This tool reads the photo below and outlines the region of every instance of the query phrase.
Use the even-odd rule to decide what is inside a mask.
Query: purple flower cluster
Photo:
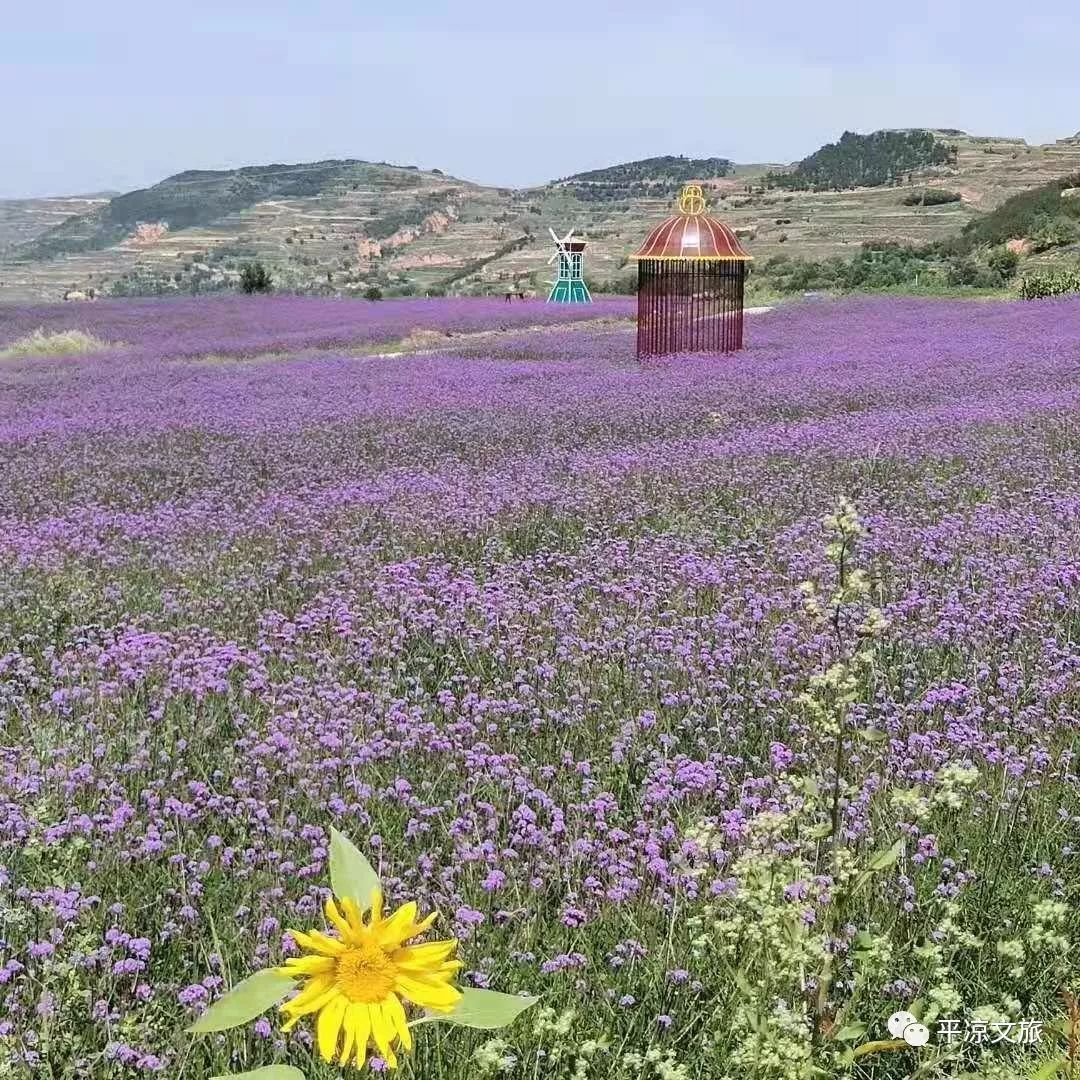
[[[0,912],[0,990],[7,1030],[0,1062],[106,1077],[164,1070],[188,1052],[180,1028],[231,982],[289,951],[287,929],[317,922],[326,887],[329,825],[346,831],[380,869],[390,898],[440,908],[444,930],[461,938],[472,984],[541,993],[584,1014],[589,1032],[640,1047],[692,1024],[696,1000],[723,1001],[731,981],[701,958],[702,913],[735,889],[730,872],[757,816],[798,802],[790,776],[824,752],[796,701],[831,649],[829,630],[805,619],[799,582],[829,579],[820,520],[845,493],[869,529],[859,551],[889,628],[855,715],[884,739],[851,742],[843,831],[856,851],[909,842],[882,906],[911,920],[940,899],[968,905],[965,928],[990,936],[988,889],[1005,885],[1077,902],[1080,546],[1080,302],[1060,300],[1018,305],[876,300],[797,306],[749,319],[746,352],[637,364],[626,328],[576,326],[465,341],[455,351],[393,360],[341,354],[346,345],[399,338],[418,326],[458,332],[575,318],[568,309],[449,301],[358,302],[233,298],[0,310],[0,343],[35,327],[78,326],[125,347],[78,359],[5,361],[0,374]],[[828,883],[792,880],[785,901],[810,926]],[[221,1041],[192,1050],[199,1076],[235,1067]],[[883,976],[880,995],[919,990],[916,967]],[[243,1060],[273,1061],[275,1032],[262,1026]],[[204,364],[198,356],[302,351],[304,356]]]

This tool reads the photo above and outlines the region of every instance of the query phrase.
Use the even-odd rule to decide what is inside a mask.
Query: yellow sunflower
[[[288,1018],[282,1029],[288,1032],[304,1015],[315,1014],[318,1050],[324,1059],[345,1066],[352,1058],[358,1068],[364,1066],[370,1041],[390,1068],[397,1068],[396,1042],[407,1052],[413,1044],[402,1001],[431,1011],[450,1012],[462,994],[450,983],[462,964],[451,958],[459,943],[455,940],[406,945],[431,927],[436,918],[434,913],[417,922],[417,905],[411,901],[384,919],[382,893],[375,890],[368,922],[353,900],[342,899],[340,910],[333,897],[327,900],[324,912],[340,936],[290,930],[291,936],[308,955],[288,959],[280,972],[306,981],[299,993],[280,1008]]]

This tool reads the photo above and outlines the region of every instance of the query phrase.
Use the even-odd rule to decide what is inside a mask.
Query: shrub
[[[1080,216],[1080,200],[1062,199],[1061,192],[1080,183],[1080,173],[1016,194],[991,212],[965,225],[961,235],[969,248],[979,244],[1000,244],[1012,238],[1033,236],[1037,232],[1051,230],[1056,222],[1076,223]]]
[[[364,298],[370,301],[378,301],[383,299],[383,292],[378,286],[370,286],[363,293]]]
[[[918,191],[911,192],[902,199],[902,204],[909,206],[929,206],[942,205],[961,201],[961,195],[955,192],[937,188],[931,188]]]
[[[989,269],[1004,281],[1011,280],[1016,274],[1020,259],[1017,253],[1003,247],[992,252],[988,260]]]
[[[946,281],[949,286],[971,286],[975,284],[979,276],[979,269],[971,258],[964,257],[950,259],[946,272]]]
[[[783,294],[798,293],[808,290],[831,290],[852,291],[942,286],[984,288],[998,288],[1016,269],[1011,259],[1001,257],[989,268],[979,265],[969,256],[957,255],[951,245],[940,243],[917,246],[879,241],[863,245],[851,260],[836,256],[821,261],[796,259],[781,255],[771,257],[758,268],[766,279],[769,288]]]
[[[1030,300],[1080,293],[1080,267],[1070,269],[1029,275],[1021,279],[1019,286],[1019,294],[1023,299]]]
[[[270,274],[261,262],[245,263],[242,267],[240,273],[240,287],[245,294],[263,293],[272,290],[272,279]]]
[[[591,294],[631,295],[636,293],[638,285],[637,268],[633,267],[627,271],[611,277],[599,280],[586,276],[586,285]]]
[[[1039,252],[1071,244],[1080,239],[1080,228],[1072,221],[1059,219],[1045,222],[1031,235],[1032,247],[1033,252]]]
[[[109,348],[109,343],[78,329],[48,333],[41,327],[32,332],[0,348],[0,358],[13,358],[33,356],[61,356],[83,354],[99,351]]]

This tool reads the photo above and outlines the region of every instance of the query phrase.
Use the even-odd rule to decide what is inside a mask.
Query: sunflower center
[[[336,973],[336,983],[343,994],[353,1002],[362,1003],[372,1003],[384,1000],[394,988],[396,977],[396,968],[387,953],[372,942],[352,947],[337,958]]]

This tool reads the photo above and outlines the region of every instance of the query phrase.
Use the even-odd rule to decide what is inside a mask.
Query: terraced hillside
[[[27,244],[39,236],[55,228],[71,217],[89,214],[108,204],[112,193],[81,196],[0,200],[0,252],[13,247]]]
[[[548,228],[574,228],[588,239],[587,272],[594,282],[609,286],[630,280],[627,259],[651,225],[670,212],[672,179],[692,165],[709,188],[718,213],[744,236],[755,257],[782,253],[810,258],[848,254],[867,240],[927,241],[944,237],[1016,193],[1080,170],[1080,137],[1036,147],[1017,139],[976,137],[945,129],[935,133],[956,150],[949,162],[913,172],[898,185],[835,191],[770,189],[766,174],[788,167],[783,163],[733,165],[725,159],[658,158],[583,174],[524,191],[490,187],[431,171],[353,160],[178,174],[151,188],[87,205],[55,199],[51,223],[39,209],[32,225],[15,204],[0,202],[0,299],[58,298],[70,289],[107,294],[206,291],[234,288],[242,262],[257,257],[268,265],[279,288],[358,295],[375,286],[385,293],[492,292],[510,288],[543,291],[550,274]],[[960,200],[939,205],[907,205],[912,193],[937,187],[958,194]]]

